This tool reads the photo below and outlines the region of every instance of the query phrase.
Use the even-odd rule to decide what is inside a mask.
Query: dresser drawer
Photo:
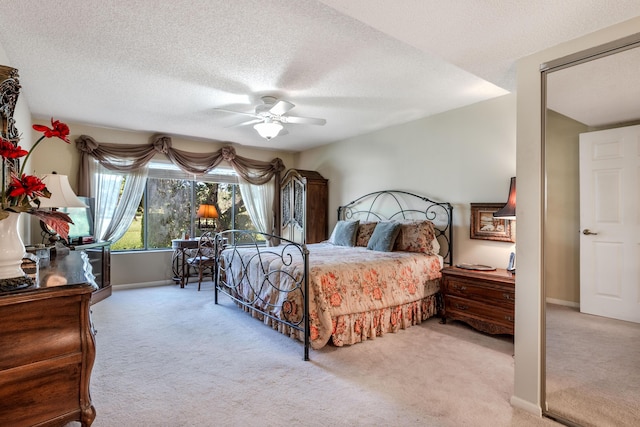
[[[462,278],[451,278],[447,277],[444,282],[445,292],[448,295],[452,295],[488,303],[494,305],[496,304],[506,308],[512,308],[515,304],[515,293],[513,289],[507,289],[503,286],[476,280],[475,281]]]
[[[27,426],[43,424],[52,425],[50,421],[63,414],[72,414],[78,412],[78,403],[80,399],[79,385],[81,381],[82,361],[82,354],[77,354],[31,364],[26,367],[17,368],[0,373],[0,426]]]
[[[81,352],[81,331],[80,327],[81,309],[80,303],[81,295],[50,299],[43,299],[21,304],[15,304],[3,307],[3,319],[11,319],[11,322],[4,322],[0,336],[0,371],[44,360]]]

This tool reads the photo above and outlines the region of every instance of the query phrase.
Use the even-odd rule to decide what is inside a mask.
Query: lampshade
[[[217,210],[214,205],[205,204],[201,204],[198,209],[196,216],[198,219],[198,228],[202,230],[209,229],[216,229],[215,219],[219,217]]]
[[[42,178],[42,181],[51,194],[51,198],[39,198],[41,208],[61,208],[78,207],[87,208],[87,205],[78,198],[71,188],[67,176],[54,173],[46,175]]]
[[[254,128],[260,135],[262,137],[269,140],[277,136],[282,129],[283,129],[283,125],[281,123],[268,120],[254,125]]]
[[[493,216],[498,218],[514,220],[516,219],[516,176],[511,178],[509,193],[507,203],[499,210],[494,213]]]
[[[218,213],[214,205],[202,204],[201,204],[198,209],[196,216],[198,218],[218,218]]]

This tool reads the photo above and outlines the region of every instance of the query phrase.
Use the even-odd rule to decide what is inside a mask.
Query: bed
[[[336,346],[350,345],[410,327],[438,314],[442,307],[439,291],[441,267],[452,264],[453,255],[452,236],[452,204],[437,202],[426,197],[403,191],[387,190],[367,194],[339,207],[337,224],[326,242],[304,245],[268,234],[245,230],[228,230],[216,234],[216,259],[214,276],[215,304],[221,292],[253,316],[281,332],[304,342],[304,360],[309,360],[309,348],[318,349],[330,343]]]

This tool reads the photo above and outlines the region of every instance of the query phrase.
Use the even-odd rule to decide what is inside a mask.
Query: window
[[[212,204],[216,206],[219,216],[215,221],[215,225],[218,230],[230,229],[234,228],[256,230],[243,202],[235,171],[222,169],[196,179],[170,164],[151,162],[146,187],[135,217],[125,235],[112,245],[112,250],[139,250],[171,248],[172,239],[180,238],[185,234],[198,237],[202,232],[198,228],[196,213],[200,204]]]

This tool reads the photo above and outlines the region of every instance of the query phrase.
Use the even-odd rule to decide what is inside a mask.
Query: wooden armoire
[[[282,180],[281,189],[281,237],[295,242],[308,244],[321,242],[328,238],[328,181],[317,172],[305,170],[289,169]]]

